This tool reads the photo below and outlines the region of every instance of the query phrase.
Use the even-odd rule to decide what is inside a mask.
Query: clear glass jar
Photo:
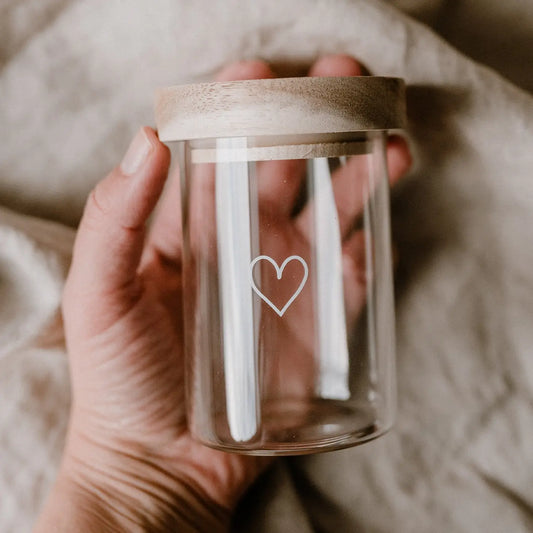
[[[179,161],[182,187],[184,310],[188,417],[192,434],[204,444],[223,450],[251,454],[295,454],[316,452],[351,446],[376,438],[392,426],[395,408],[394,312],[387,170],[385,156],[387,129],[401,125],[403,84],[393,79],[398,101],[396,121],[382,118],[383,125],[361,128],[361,111],[339,131],[338,112],[348,100],[330,102],[331,91],[325,91],[327,104],[317,111],[330,120],[309,121],[309,99],[316,112],[316,85],[303,78],[283,81],[306,85],[303,91],[294,90],[289,99],[296,104],[277,131],[275,119],[270,115],[262,128],[266,99],[274,111],[284,109],[277,90],[269,97],[257,90],[264,82],[266,93],[274,80],[199,85],[210,94],[198,108],[201,134],[174,121],[195,94],[191,87],[166,89],[158,98],[158,133],[171,146],[174,161]],[[212,113],[223,104],[228,123],[217,126]],[[232,85],[240,95],[233,107],[226,96]],[[337,80],[358,80],[366,78],[330,78],[330,86]],[[328,88],[327,78],[321,78],[321,89]],[[225,97],[216,104],[218,88]],[[247,86],[248,101],[242,94],[242,85]],[[175,91],[186,101],[178,105]],[[290,123],[302,116],[305,124]]]

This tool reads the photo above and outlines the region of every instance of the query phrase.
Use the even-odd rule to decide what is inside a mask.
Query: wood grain
[[[342,133],[375,130],[402,129],[405,124],[405,88],[403,80],[399,78],[365,76],[361,77],[317,77],[285,78],[206,83],[176,86],[159,89],[156,94],[155,111],[157,127],[161,141],[189,140],[207,138]]]

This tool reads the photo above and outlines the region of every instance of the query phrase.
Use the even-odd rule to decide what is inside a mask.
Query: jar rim
[[[156,91],[155,104],[156,123],[160,139],[165,142],[209,138],[317,134],[403,129],[406,122],[405,97],[405,84],[402,78],[375,76],[360,76],[356,77],[318,77],[276,78],[190,84],[160,88]]]

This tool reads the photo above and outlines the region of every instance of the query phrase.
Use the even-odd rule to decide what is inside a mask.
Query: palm
[[[69,351],[77,354],[76,363],[72,365],[73,388],[76,393],[75,404],[82,405],[86,419],[95,422],[92,430],[103,433],[108,442],[118,441],[149,449],[150,453],[164,461],[169,473],[182,471],[187,460],[191,468],[201,470],[207,481],[219,476],[221,484],[228,480],[233,486],[223,488],[215,498],[221,500],[224,493],[233,495],[228,501],[220,501],[225,507],[231,505],[244,487],[255,477],[264,462],[255,458],[225,454],[206,447],[193,440],[187,428],[184,392],[184,372],[181,306],[181,275],[179,266],[171,264],[156,253],[150,253],[134,285],[134,294],[127,294],[116,308],[116,313],[102,323],[102,309],[83,309],[83,328],[89,335],[81,335],[76,313],[71,313],[65,323]],[[93,317],[100,330],[85,329],[93,323]],[[106,303],[100,299],[100,303],[104,308]],[[85,367],[84,361],[91,363]]]

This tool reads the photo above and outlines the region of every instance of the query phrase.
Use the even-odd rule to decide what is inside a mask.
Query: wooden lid
[[[402,129],[405,124],[405,86],[401,78],[362,76],[358,77],[317,77],[281,78],[209,83],[176,86],[158,89],[156,94],[155,111],[158,132],[161,141],[172,141],[207,138],[342,133],[373,130]]]

